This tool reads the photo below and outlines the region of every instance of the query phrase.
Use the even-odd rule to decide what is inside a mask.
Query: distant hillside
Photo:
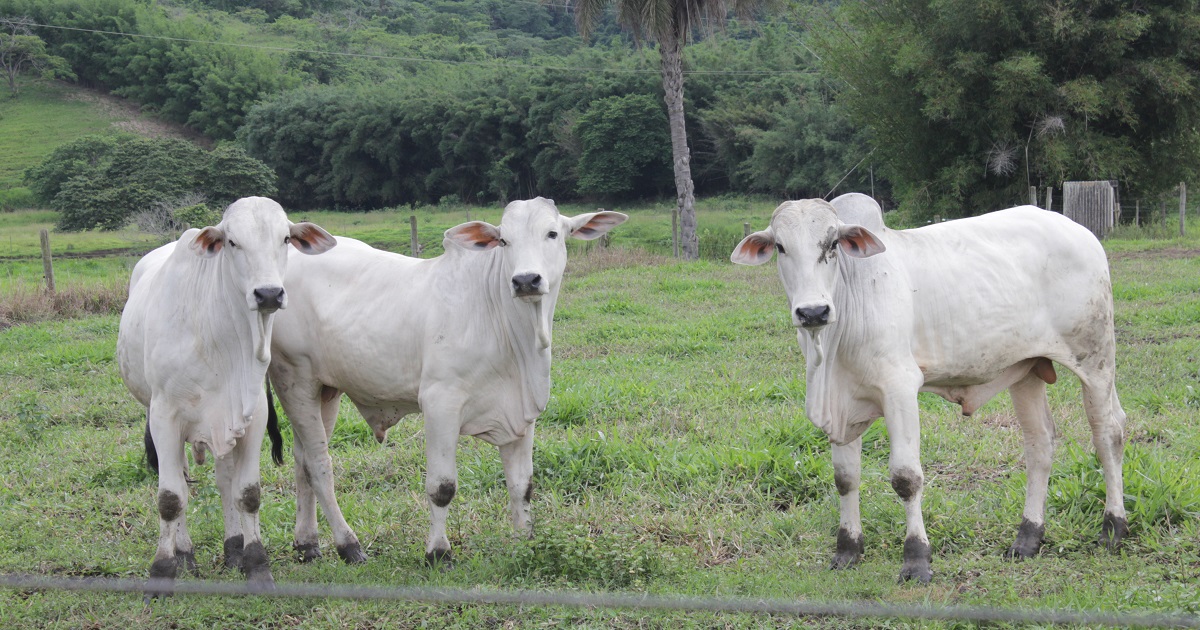
[[[22,174],[25,169],[39,163],[58,146],[84,135],[108,132],[128,132],[151,137],[170,136],[189,139],[206,146],[211,144],[207,139],[176,124],[162,122],[151,116],[140,113],[136,104],[97,91],[56,82],[38,81],[24,82],[19,98],[0,98],[0,191],[22,186]]]

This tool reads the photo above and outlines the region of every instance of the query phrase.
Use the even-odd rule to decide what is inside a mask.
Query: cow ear
[[[334,247],[337,243],[333,236],[318,225],[308,222],[302,222],[290,225],[290,234],[291,244],[300,252],[311,255],[321,254]]]
[[[884,252],[886,249],[882,242],[871,232],[865,228],[857,225],[844,225],[839,228],[838,244],[841,250],[851,257],[866,258]]]
[[[481,221],[473,221],[453,227],[446,231],[444,235],[446,239],[470,250],[477,251],[484,251],[489,250],[501,244],[500,232],[498,228],[488,223]]]
[[[733,263],[744,265],[760,265],[769,261],[774,254],[775,246],[775,237],[768,231],[764,230],[747,235],[735,248],[730,258]]]
[[[213,257],[223,249],[225,239],[223,230],[220,227],[210,226],[203,229],[194,237],[189,246],[197,255],[205,257]]]
[[[600,237],[627,220],[628,216],[622,213],[610,211],[598,211],[600,212],[582,214],[567,219],[573,238],[584,240],[592,240]]]

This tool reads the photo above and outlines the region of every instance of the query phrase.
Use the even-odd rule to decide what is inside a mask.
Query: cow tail
[[[276,465],[283,465],[283,441],[281,432],[279,426],[278,416],[275,408],[273,395],[269,379],[268,377],[265,381],[268,409],[267,431],[271,444],[271,451],[272,459]]]
[[[150,429],[149,416],[147,411],[147,421],[144,436],[144,445],[147,465],[155,474],[159,474],[159,462],[156,449]]]

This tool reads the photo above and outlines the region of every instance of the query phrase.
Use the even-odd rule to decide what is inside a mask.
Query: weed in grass
[[[606,589],[642,589],[653,580],[665,578],[675,571],[676,558],[662,547],[633,533],[619,529],[608,531],[580,524],[565,527],[541,528],[532,540],[515,542],[511,545],[508,557],[499,567],[506,579],[522,583],[587,584]]]
[[[39,402],[37,393],[30,392],[19,395],[15,403],[15,421],[8,426],[7,437],[7,442],[13,447],[38,443],[47,429],[53,425],[54,421],[45,406]]]
[[[102,467],[93,474],[89,485],[97,489],[116,490],[125,489],[149,484],[156,483],[156,475],[150,470],[143,452],[131,451],[118,456],[110,463]]]

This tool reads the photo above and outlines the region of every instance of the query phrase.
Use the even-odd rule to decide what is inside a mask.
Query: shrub
[[[240,148],[224,145],[208,153],[190,142],[177,139],[126,138],[102,136],[88,136],[59,147],[40,165],[26,171],[25,178],[34,194],[60,212],[59,229],[73,231],[97,228],[111,230],[120,228],[140,213],[155,212],[156,205],[167,204],[174,211],[182,206],[194,206],[198,202],[176,203],[187,196],[207,198],[220,207],[244,195],[275,195],[275,175],[266,165],[250,157]],[[201,225],[214,224],[207,210],[195,208],[185,217],[179,217],[174,222]],[[165,231],[175,231],[178,227],[169,221]],[[156,220],[167,217],[160,210]]]

